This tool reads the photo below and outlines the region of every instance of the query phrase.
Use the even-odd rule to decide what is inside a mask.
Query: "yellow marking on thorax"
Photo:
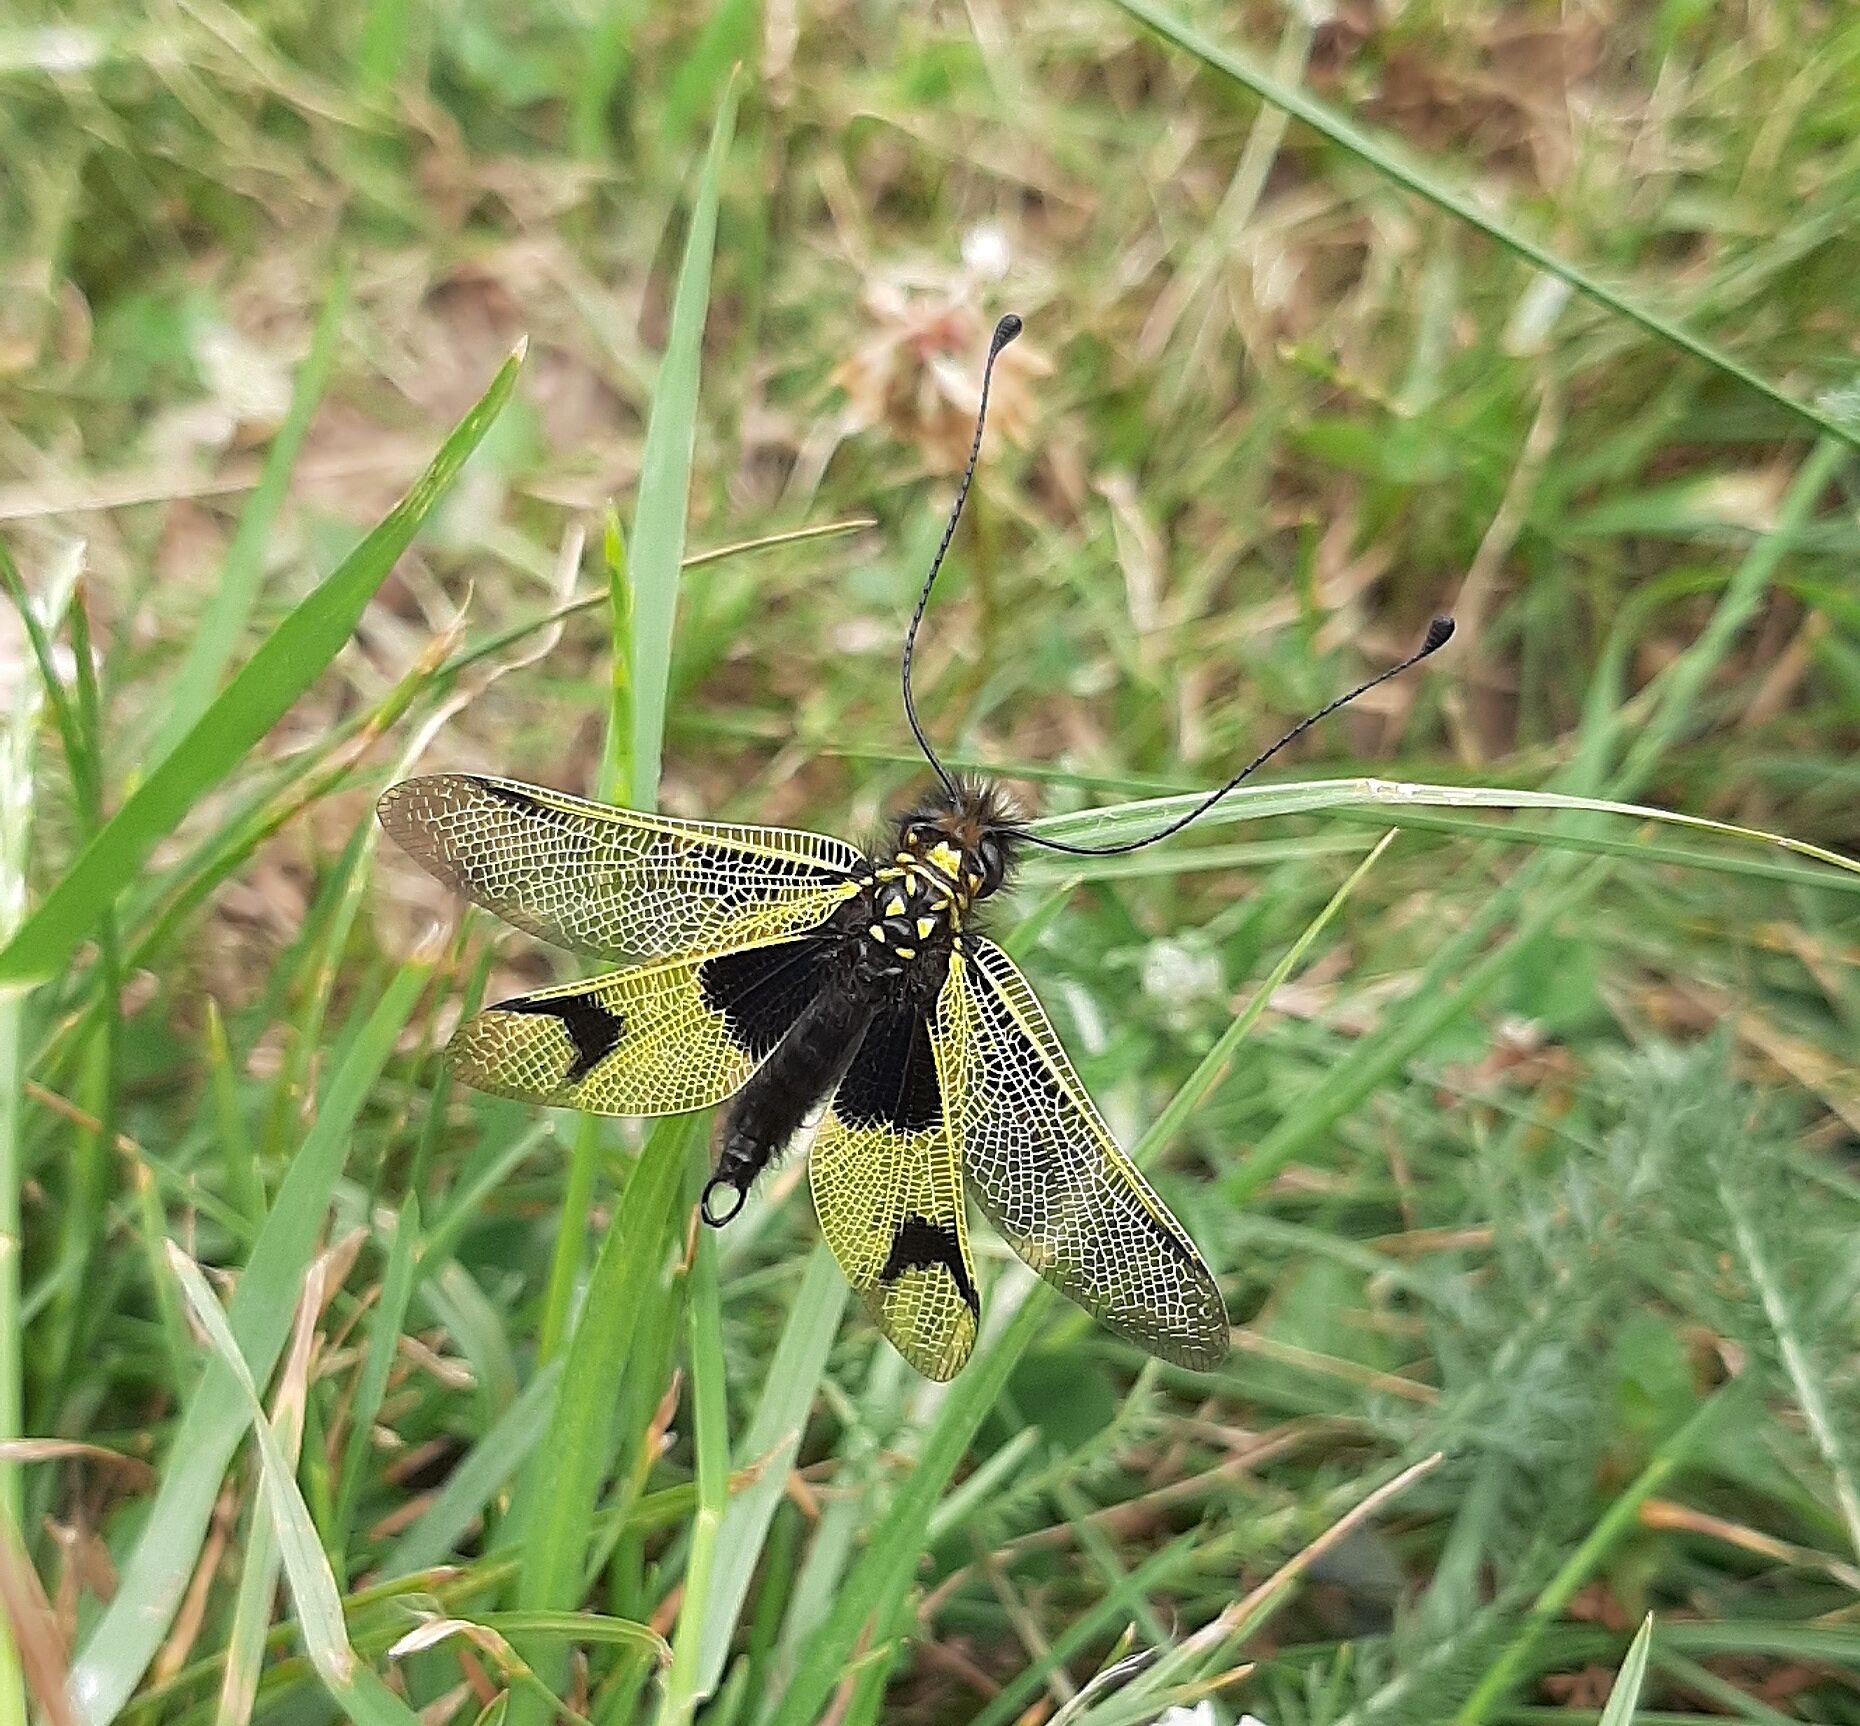
[[[939,842],[921,857],[908,851],[897,851],[895,866],[873,871],[873,884],[891,888],[883,900],[882,915],[891,920],[907,915],[910,900],[929,901],[928,912],[913,919],[917,940],[928,941],[934,937],[939,920],[946,920],[951,933],[961,930],[963,914],[973,897],[973,885],[965,885],[960,851],[946,841]],[[887,945],[896,957],[907,960],[916,957],[917,948],[893,943],[885,926],[874,922],[867,931],[874,940]]]

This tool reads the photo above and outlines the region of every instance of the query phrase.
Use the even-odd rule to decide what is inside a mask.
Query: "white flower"
[[[1141,974],[1144,993],[1163,1006],[1170,1017],[1179,1022],[1191,1017],[1193,1004],[1219,997],[1223,987],[1222,969],[1219,954],[1194,937],[1171,937],[1152,942],[1144,951]]]
[[[1218,1726],[1218,1720],[1211,1700],[1203,1698],[1190,1707],[1178,1705],[1171,1707],[1158,1717],[1158,1726]],[[1257,1722],[1252,1722],[1252,1726],[1262,1726]],[[1247,1721],[1243,1721],[1240,1726],[1247,1726]]]
[[[972,274],[983,280],[999,280],[1007,274],[1011,261],[1011,251],[1009,239],[1004,229],[995,223],[984,222],[966,231],[961,244],[961,254],[964,265]]]

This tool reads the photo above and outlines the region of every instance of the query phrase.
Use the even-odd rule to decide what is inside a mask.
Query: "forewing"
[[[821,985],[823,941],[807,935],[701,959],[666,961],[506,1000],[467,1021],[454,1035],[446,1055],[452,1071],[469,1085],[495,1094],[607,1115],[656,1116],[708,1107],[734,1094],[769,1054]]]
[[[952,1032],[938,1040],[942,1086],[969,1187],[995,1227],[1033,1270],[1112,1329],[1165,1359],[1204,1370],[1220,1362],[1229,1347],[1228,1317],[1215,1279],[1190,1238],[1118,1145],[1083,1087],[1029,984],[1006,954],[990,940],[974,939],[954,961],[942,1008]]]
[[[822,922],[839,902],[855,891],[859,854],[842,840],[802,831],[701,822],[630,812],[513,781],[441,773],[391,786],[379,802],[379,817],[390,836],[438,879],[515,926],[555,945],[621,962],[712,954],[797,933]]]
[[[913,1005],[881,1011],[866,1034],[826,1114],[810,1152],[810,1178],[821,1230],[852,1287],[885,1335],[917,1370],[940,1382],[955,1376],[972,1349],[980,1316],[968,1243],[959,1160],[944,1118],[929,1027]]]

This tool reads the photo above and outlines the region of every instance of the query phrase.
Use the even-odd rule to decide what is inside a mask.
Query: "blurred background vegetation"
[[[1353,774],[1645,801],[1859,853],[1860,15],[1833,0],[1372,0],[1120,10],[1111,4],[613,4],[28,0],[0,26],[0,528],[35,628],[0,623],[0,932],[50,941],[0,1000],[0,1224],[24,1247],[0,1264],[0,1485],[9,1508],[0,1722],[26,1719],[25,1674],[81,1721],[666,1719],[748,1726],[965,1721],[1564,1721],[1713,1719],[1860,1722],[1860,1166],[1856,879],[1784,854],[1587,818],[1400,809],[1398,829],[1232,1051],[1219,1038],[1390,826],[1386,808],[1224,826],[1078,879],[1042,866],[1000,916],[1111,1120],[1131,1143],[1177,1097],[1154,1177],[1223,1277],[1237,1350],[1212,1376],[1149,1363],[1028,1283],[985,1235],[985,1340],[947,1391],[915,1379],[843,1296],[792,1165],[735,1228],[686,1252],[702,1130],[593,1127],[452,1091],[436,1056],[464,1001],[565,974],[375,846],[371,798],[417,761],[860,835],[920,779],[897,708],[896,646],[962,458],[988,326],[1018,310],[976,496],[919,662],[934,734],[1057,813],[1203,786],[1456,611],[1453,648],[1299,744],[1282,778]],[[1435,1451],[1443,1457],[1290,1572],[1292,1555]],[[226,1349],[244,1350],[277,1441],[256,1448]],[[843,532],[695,563],[672,591],[687,555],[851,521]],[[453,430],[528,337],[508,404]],[[377,526],[440,449],[453,483]],[[1257,96],[1266,87],[1322,105],[1315,130]]]

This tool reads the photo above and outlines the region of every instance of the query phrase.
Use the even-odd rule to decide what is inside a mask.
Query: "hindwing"
[[[700,958],[680,958],[520,996],[487,1009],[460,1027],[447,1050],[448,1065],[465,1083],[495,1094],[607,1115],[657,1116],[708,1107],[734,1094],[766,1058],[820,987],[824,943],[811,935]]]
[[[1117,1143],[1079,1080],[1031,987],[1007,954],[991,941],[977,936],[956,955],[939,1009],[938,1067],[950,1128],[970,1189],[998,1232],[1034,1271],[1113,1330],[1165,1359],[1203,1370],[1219,1363],[1230,1345],[1227,1315],[1216,1281],[1190,1238]]]
[[[959,1370],[973,1348],[980,1312],[963,1206],[961,1165],[944,1116],[930,1028],[918,1007],[902,1003],[876,1015],[835,1094],[810,1151],[809,1176],[821,1229],[849,1282],[883,1333],[912,1365],[932,1379],[945,1382]]]
[[[379,803],[379,819],[396,842],[440,880],[520,929],[558,946],[619,962],[704,956],[797,934],[824,921],[838,903],[855,893],[859,853],[840,839],[797,830],[704,822],[632,812],[514,781],[442,773],[391,786]]]

